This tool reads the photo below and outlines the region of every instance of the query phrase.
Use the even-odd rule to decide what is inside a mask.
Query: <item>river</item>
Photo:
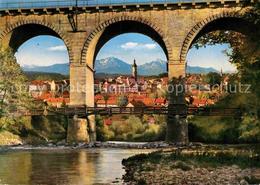
[[[121,184],[121,178],[124,173],[124,170],[121,162],[123,158],[127,158],[136,154],[149,152],[152,150],[130,149],[88,149],[74,150],[56,149],[10,150],[0,152],[0,184],[9,184],[16,185],[20,184],[24,185],[47,184],[77,185],[100,184]]]

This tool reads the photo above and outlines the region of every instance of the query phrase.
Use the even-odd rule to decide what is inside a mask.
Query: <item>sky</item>
[[[101,59],[109,57],[116,57],[128,63],[132,64],[135,58],[138,66],[139,65],[159,59],[166,60],[166,57],[161,47],[154,41],[150,38],[144,35],[140,34],[131,33],[129,34],[123,34],[113,38],[104,45],[99,52],[96,59]],[[39,36],[29,40],[19,47],[18,51],[16,54],[17,59],[19,64],[23,66],[27,65],[31,65],[46,66],[54,64],[68,63],[69,59],[67,50],[62,40],[51,36]],[[235,71],[235,67],[228,62],[228,59],[223,52],[223,50],[227,49],[229,45],[216,45],[214,46],[207,46],[206,48],[202,48],[198,49],[192,48],[189,52],[187,57],[188,65],[193,66],[212,67],[220,71],[222,67],[224,72],[227,71]]]
[[[51,36],[38,36],[31,39],[30,39],[19,47],[18,50],[15,55],[19,64],[22,66],[28,65],[47,66],[54,64],[69,63],[69,59],[67,49],[64,43],[61,39]]]

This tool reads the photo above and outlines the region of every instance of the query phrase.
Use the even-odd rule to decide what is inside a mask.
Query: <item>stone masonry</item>
[[[221,1],[213,3],[208,1],[204,3],[168,4],[158,5],[154,4],[143,6],[144,5],[124,6],[115,6],[84,8],[80,8],[77,15],[74,15],[72,21],[77,22],[77,29],[73,28],[71,21],[68,17],[69,13],[74,12],[72,7],[61,9],[58,8],[37,10],[32,9],[26,10],[0,11],[0,43],[5,46],[9,46],[16,50],[26,41],[31,38],[40,35],[51,35],[62,39],[67,47],[70,60],[70,81],[71,85],[70,100],[70,105],[79,105],[94,106],[94,64],[95,58],[100,48],[110,39],[120,34],[131,32],[142,33],[156,40],[163,49],[168,60],[168,71],[169,79],[174,78],[185,77],[186,59],[187,52],[197,37],[210,31],[220,29],[233,29],[238,31],[242,27],[238,25],[242,22],[239,13],[243,10],[242,5],[239,0],[235,1]],[[172,138],[179,138],[177,142],[186,141],[186,138],[176,137]],[[167,127],[173,127],[170,131],[174,130],[174,125],[169,123]],[[90,119],[94,122],[94,118]]]

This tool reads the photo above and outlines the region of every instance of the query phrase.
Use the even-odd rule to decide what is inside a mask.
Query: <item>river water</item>
[[[0,151],[0,184],[12,184],[19,185],[17,184],[28,185],[46,184],[50,185],[52,184],[59,185],[77,185],[100,184],[121,184],[120,180],[124,172],[121,162],[123,158],[127,158],[136,154],[149,152],[152,150],[122,149],[108,149],[89,149],[75,150],[53,149],[27,150],[18,150]]]

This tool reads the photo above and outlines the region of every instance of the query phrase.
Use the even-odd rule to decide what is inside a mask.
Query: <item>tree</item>
[[[158,76],[159,78],[168,77],[168,73],[160,73]]]
[[[27,83],[26,85],[27,80],[15,58],[14,54],[10,48],[5,48],[1,46],[0,47],[0,105],[1,117],[5,115],[7,115],[13,112],[18,109],[24,109],[28,108],[32,106],[32,100],[29,95],[28,90]]]
[[[200,99],[209,99],[210,98],[210,94],[208,93],[200,93],[199,96]]]
[[[196,41],[194,46],[197,48],[202,47],[206,45],[213,45],[217,43],[223,44],[224,43],[228,43],[231,48],[224,52],[229,57],[229,61],[233,64],[235,64],[238,70],[238,75],[242,83],[250,84],[252,93],[256,96],[256,107],[259,107],[260,96],[260,62],[260,4],[258,1],[253,8],[246,9],[246,12],[238,12],[243,15],[241,17],[251,25],[255,29],[246,35],[238,32],[230,31],[226,31],[218,30],[220,31],[211,32],[201,37]]]
[[[238,72],[237,76],[242,84],[250,85],[250,93],[230,94],[225,100],[225,106],[229,106],[229,104],[236,104],[243,108],[243,115],[242,120],[239,126],[240,132],[240,138],[250,140],[250,138],[253,138],[259,142],[259,138],[260,133],[259,126],[260,104],[260,38],[260,2],[257,2],[253,8],[248,8],[243,12],[239,12],[244,20],[250,24],[254,31],[244,34],[232,31],[226,31],[218,30],[220,31],[211,32],[201,37],[196,41],[194,46],[197,48],[202,47],[208,44],[209,45],[228,43],[230,47],[229,49],[225,51],[226,55],[228,56],[231,63],[236,65]]]
[[[33,102],[28,92],[27,80],[15,58],[14,54],[10,48],[5,48],[0,45],[0,129],[7,129],[11,125],[23,122],[23,119],[17,118],[10,116],[11,114],[16,112],[18,108],[25,110],[30,109],[35,106],[36,106]]]
[[[127,105],[128,103],[128,97],[123,95],[119,96],[117,100],[117,104],[119,107],[123,107]]]
[[[107,94],[107,93],[103,95],[103,98],[105,102],[105,106],[107,107],[107,101],[108,101],[110,97],[109,94]]]
[[[221,80],[221,75],[218,73],[215,72],[211,72],[207,74],[204,76],[204,81],[212,87],[212,86],[216,85],[220,85],[222,78]]]

